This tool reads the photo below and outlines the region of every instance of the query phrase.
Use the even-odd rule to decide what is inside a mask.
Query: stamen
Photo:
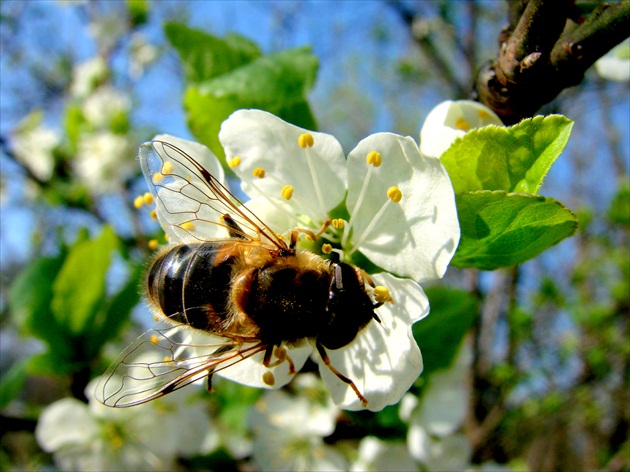
[[[264,383],[270,386],[273,386],[275,383],[275,378],[272,372],[268,371],[263,374],[262,379]]]
[[[146,192],[143,196],[143,198],[144,204],[148,205],[152,205],[154,201],[152,194],[148,192]]]
[[[463,117],[459,117],[461,118],[458,118],[455,124],[455,128],[459,130],[466,131],[470,130],[470,125]]]
[[[342,247],[346,243],[348,238],[354,217],[361,207],[364,199],[371,176],[374,168],[379,167],[382,163],[382,155],[376,151],[370,151],[366,156],[366,162],[368,165],[368,170],[363,182],[359,195],[355,204],[350,213],[350,218],[346,227],[345,227],[342,239]]]
[[[487,111],[482,109],[478,109],[477,112],[478,116],[483,120],[484,120],[490,116],[490,115]]]
[[[283,362],[286,358],[287,357],[287,353],[286,348],[282,347],[283,346],[279,346],[275,348],[274,353],[279,362]]]
[[[230,168],[234,168],[239,166],[241,162],[241,157],[239,156],[235,156],[227,160],[227,163]]]
[[[389,289],[385,286],[380,285],[375,287],[374,286],[373,292],[375,301],[378,303],[384,303],[392,300]]]
[[[342,219],[334,219],[331,221],[331,225],[336,229],[340,229],[344,227],[345,221]]]
[[[329,254],[331,253],[333,248],[331,244],[326,243],[322,245],[321,250],[323,254]]]
[[[158,172],[158,173],[153,174],[152,179],[153,183],[156,184],[160,183],[164,178],[164,176],[163,174]]]
[[[174,169],[173,166],[172,162],[168,161],[165,161],[162,167],[161,173],[165,175],[167,175],[172,174]]]
[[[158,343],[158,339],[157,335],[153,334],[152,334],[150,338],[151,343],[157,345]]]
[[[308,147],[313,147],[314,143],[314,139],[312,135],[309,133],[302,133],[298,138],[298,142],[299,146],[303,149],[305,149]]]
[[[319,206],[320,216],[326,214],[324,207],[322,193],[319,183],[317,173],[316,173],[312,157],[309,148],[313,147],[314,143],[314,137],[309,133],[304,133],[298,137],[298,143],[301,148],[305,150],[306,158],[311,178],[316,194]]]
[[[264,168],[263,168],[258,167],[253,169],[253,176],[258,178],[261,179],[265,177],[265,172]]]
[[[362,243],[376,225],[391,203],[397,203],[401,201],[402,197],[402,193],[397,186],[393,186],[387,189],[387,195],[388,198],[380,209],[376,214],[353,246],[348,255],[352,254]]]
[[[140,209],[144,204],[144,200],[143,196],[139,195],[134,200],[133,204],[136,209]]]
[[[281,190],[281,194],[284,199],[289,200],[290,200],[292,196],[294,191],[294,187],[292,185],[286,184]]]
[[[150,216],[153,221],[157,221],[158,220],[157,215],[157,213],[155,209],[154,209],[150,211]]]
[[[150,241],[149,239],[148,245],[149,249],[154,250],[156,250],[158,246],[158,241],[155,239],[151,239]]]

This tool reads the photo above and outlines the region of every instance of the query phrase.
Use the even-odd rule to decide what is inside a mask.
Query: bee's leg
[[[331,224],[331,221],[328,217],[318,232],[316,233],[306,228],[301,228],[299,227],[294,229],[291,234],[290,248],[292,249],[296,247],[297,241],[298,241],[299,233],[303,233],[307,235],[311,240],[315,241]]]
[[[352,380],[341,373],[331,365],[330,360],[323,346],[317,341],[316,346],[319,353],[326,366],[341,380],[349,385],[353,390],[361,402],[364,407],[368,404],[367,400],[361,393],[356,386]]]
[[[211,372],[209,372],[207,377],[206,378],[206,387],[207,391],[211,393],[213,392],[212,387],[212,379],[213,373]]]
[[[229,236],[232,238],[242,239],[246,239],[245,233],[238,224],[230,215],[226,213],[222,217],[229,232]]]

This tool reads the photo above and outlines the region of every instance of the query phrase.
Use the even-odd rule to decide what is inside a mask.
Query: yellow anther
[[[156,250],[158,246],[158,241],[155,239],[151,239],[150,241],[149,239],[148,245],[149,249],[154,250]]]
[[[230,168],[234,168],[240,165],[241,161],[241,160],[240,156],[235,156],[230,159],[227,160],[227,163]]]
[[[372,151],[367,154],[366,159],[367,164],[375,167],[379,167],[382,163],[382,158],[381,154],[376,151]]]
[[[389,289],[384,286],[380,285],[375,287],[374,286],[373,292],[375,301],[378,303],[384,303],[392,300]]]
[[[335,228],[338,229],[343,228],[345,223],[343,219],[334,219],[331,221],[331,225]]]
[[[162,167],[161,173],[165,175],[168,175],[173,173],[173,166],[172,162],[169,161],[165,161]]]
[[[157,184],[161,182],[164,179],[164,175],[163,174],[158,172],[153,175],[152,178],[153,183]]]
[[[150,211],[150,216],[153,221],[157,221],[158,220],[157,215],[157,213],[155,209],[154,209]]]
[[[152,205],[154,201],[152,194],[148,192],[146,192],[143,196],[143,198],[144,204],[148,205]]]
[[[187,231],[193,231],[195,228],[194,222],[188,221],[183,223],[179,226],[183,229]]]
[[[331,254],[332,250],[332,245],[327,243],[326,243],[322,245],[321,250],[323,254]]]
[[[152,336],[151,334],[150,340],[152,344],[158,344],[158,338],[154,333]]]
[[[152,318],[154,322],[158,322],[160,319],[158,315],[154,314],[153,313]]]
[[[165,234],[164,237],[167,242],[170,238],[171,237],[167,234]]]
[[[253,176],[261,179],[265,177],[265,172],[264,168],[257,167],[259,168],[254,168],[253,172]]]
[[[455,128],[459,130],[466,131],[470,130],[470,125],[464,118],[460,117],[461,118],[458,118],[455,124]]]
[[[134,202],[133,203],[135,208],[137,209],[141,208],[144,204],[144,200],[143,196],[137,196],[134,200]]]
[[[170,362],[171,360],[172,359],[168,356],[166,354],[163,358],[163,362]]]
[[[477,112],[478,116],[483,120],[484,120],[490,116],[490,115],[487,111],[482,109],[478,109]]]
[[[283,361],[285,360],[287,356],[287,352],[285,348],[281,346],[275,347],[274,354],[279,361]]]
[[[264,383],[270,386],[273,386],[275,383],[275,378],[272,372],[268,371],[263,374],[262,379]]]
[[[299,146],[304,149],[308,147],[313,147],[314,143],[314,139],[312,135],[309,133],[304,133],[299,136],[298,141]]]
[[[400,189],[396,186],[392,186],[388,188],[387,192],[387,196],[392,202],[397,203],[402,199],[402,193]]]
[[[294,187],[293,186],[288,184],[284,186],[281,190],[281,194],[284,199],[289,200],[290,200],[292,196],[294,191]]]

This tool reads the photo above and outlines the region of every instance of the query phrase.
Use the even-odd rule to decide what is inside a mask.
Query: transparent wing
[[[161,321],[154,327],[143,334],[130,345],[125,350],[100,379],[96,387],[95,398],[106,406],[115,407],[128,407],[151,401],[188,385],[209,375],[220,371],[265,350],[266,346],[259,342],[243,343],[201,332],[186,325],[174,326]]]
[[[157,214],[163,227],[181,242],[202,242],[233,237],[239,237],[250,240],[261,240],[283,250],[287,245],[268,226],[242,204],[212,173],[212,169],[214,160],[208,150],[199,145],[200,149],[190,148],[190,151],[197,151],[194,157],[178,147],[166,141],[155,140],[144,144],[140,147],[139,158],[142,170],[157,206]]]

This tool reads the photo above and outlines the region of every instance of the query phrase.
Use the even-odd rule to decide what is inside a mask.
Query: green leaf
[[[92,356],[96,356],[104,344],[117,335],[123,325],[129,318],[131,312],[138,303],[140,299],[140,293],[139,289],[144,269],[141,265],[134,268],[126,284],[115,294],[104,308],[98,311],[96,316],[91,324],[86,345],[89,350],[88,355]]]
[[[453,144],[444,154],[441,159],[449,174],[456,193],[479,190],[503,190],[509,192],[537,193],[549,169],[566,145],[573,125],[572,121],[561,115],[539,116],[525,120],[511,127],[503,127],[491,126],[472,130],[457,140]]]
[[[26,379],[27,369],[29,359],[24,359],[11,366],[8,372],[4,373],[2,377],[2,382],[0,382],[0,408],[4,408],[21,392]]]
[[[72,247],[53,285],[53,296],[51,305],[53,313],[58,322],[73,336],[81,335],[90,329],[94,316],[105,298],[106,276],[110,263],[112,253],[119,241],[111,227],[105,227],[98,239],[80,241]]]
[[[452,262],[455,267],[473,267],[484,270],[489,270],[521,263],[531,259],[563,239],[573,235],[577,228],[577,218],[573,213],[558,201],[540,196],[520,194],[510,194],[499,191],[462,192],[456,199],[461,231],[460,243]]]
[[[432,372],[450,366],[457,352],[463,337],[471,327],[478,311],[478,302],[472,295],[462,290],[442,287],[428,287],[425,291],[430,303],[430,315],[413,325],[413,335],[421,350],[424,363],[423,376],[427,376]]]
[[[221,76],[198,85],[190,86],[186,92],[184,102],[188,117],[188,124],[195,138],[205,144],[220,158],[224,158],[224,153],[218,139],[218,134],[221,124],[230,114],[239,109],[252,108],[268,111],[293,124],[309,129],[316,129],[316,124],[306,98],[315,80],[318,65],[317,58],[311,53],[310,48],[305,47],[285,51],[259,58],[248,64]]]
[[[241,36],[235,34],[229,35],[222,39],[209,34],[203,31],[191,28],[184,24],[173,22],[167,22],[164,27],[165,33],[171,45],[177,49],[183,66],[186,82],[191,83],[199,83],[221,75],[250,62],[260,56],[261,52],[256,44]]]
[[[14,323],[23,334],[35,336],[45,341],[49,344],[64,344],[65,339],[63,328],[57,321],[51,309],[51,303],[53,296],[53,283],[65,261],[65,254],[54,258],[46,257],[39,258],[30,263],[14,280],[9,291],[9,301],[11,317]]]

